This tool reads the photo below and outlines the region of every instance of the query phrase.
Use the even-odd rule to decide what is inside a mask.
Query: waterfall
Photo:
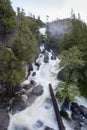
[[[27,80],[25,80],[23,84],[29,84],[31,80],[32,80],[36,81],[37,85],[39,85],[43,86],[43,89],[44,91],[42,95],[37,97],[33,104],[22,111],[17,113],[10,117],[10,123],[8,129],[9,130],[45,130],[46,126],[50,128],[52,128],[52,130],[59,130],[57,124],[56,118],[54,110],[53,105],[49,106],[46,101],[47,99],[51,99],[49,89],[49,83],[51,83],[53,87],[54,91],[59,82],[56,78],[58,76],[56,76],[59,70],[60,70],[59,65],[60,60],[57,57],[55,60],[51,60],[52,52],[51,50],[51,52],[47,52],[49,57],[49,61],[48,63],[44,63],[44,55],[42,52],[38,57],[37,62],[41,62],[39,63],[41,64],[39,70],[37,68],[33,62],[33,66],[34,70],[33,70]],[[63,120],[66,130],[73,130],[73,128],[71,124],[65,120],[63,118]],[[34,76],[32,76],[33,71],[34,72],[36,72],[36,75]],[[41,52],[44,48],[42,45],[41,50]],[[48,110],[47,108],[48,106]]]

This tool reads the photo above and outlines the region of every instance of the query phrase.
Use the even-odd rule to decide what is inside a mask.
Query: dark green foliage
[[[14,96],[15,92],[20,84],[21,83],[22,83],[25,77],[25,69],[24,63],[31,63],[33,60],[35,55],[38,54],[38,50],[36,37],[38,33],[38,31],[37,29],[43,24],[40,19],[36,20],[32,18],[33,19],[28,19],[25,15],[23,8],[21,12],[20,8],[18,8],[18,15],[16,16],[14,11],[11,5],[11,4],[10,0],[1,0],[0,3],[0,28],[1,38],[3,38],[3,43],[5,44],[0,52],[0,75],[1,91],[3,96],[3,91],[1,90],[5,89],[4,96],[7,97],[7,96],[12,98]],[[15,31],[13,44],[10,49],[8,48],[6,48],[6,38],[9,33],[11,35]],[[17,22],[17,23],[15,22],[16,20]]]
[[[80,90],[82,95],[83,95],[87,96],[87,64],[86,66],[87,62],[87,28],[86,24],[81,21],[77,20],[78,19],[73,19],[72,22],[72,29],[71,33],[67,34],[65,34],[63,39],[61,43],[60,44],[61,56],[60,54],[61,60],[60,65],[66,68],[63,70],[66,70],[67,67],[67,71],[65,71],[64,72],[66,79],[66,83],[68,80],[68,83],[72,82],[76,82],[76,84],[78,84]]]
[[[42,44],[43,40],[44,42],[44,38],[39,32],[39,28],[43,27],[45,24],[39,19],[41,18],[36,19],[33,17],[27,17],[28,23],[28,27],[29,25],[30,30],[35,37],[38,44]]]
[[[54,49],[53,50],[58,52],[59,54],[59,43],[58,36],[57,35],[51,36],[50,34],[49,41],[48,43],[47,43],[50,49]]]
[[[85,95],[83,96],[87,97],[87,65],[84,66],[84,67],[79,70],[78,83],[79,89],[82,95]]]
[[[86,35],[87,29],[86,24],[76,19],[72,19],[72,29],[70,33],[66,33],[64,36],[62,41],[60,45],[60,49],[61,51],[66,50],[67,50],[72,47],[75,46],[80,45],[78,44],[82,44],[80,43],[84,40],[84,36],[86,39]]]
[[[31,17],[27,17],[29,23],[29,27],[32,33],[34,34],[38,33],[38,30],[41,26],[42,28],[44,24],[40,19],[36,19]]]
[[[57,92],[56,95],[60,101],[64,101],[65,98],[67,98],[71,100],[74,100],[74,98],[77,94],[79,97],[79,94],[80,96],[79,91],[77,87],[76,88],[74,84],[69,84],[65,82],[61,82],[61,84],[60,82],[57,88]]]
[[[1,0],[0,3],[0,21],[1,29],[0,27],[1,32],[0,32],[3,38],[3,43],[7,44],[6,43],[5,39],[6,41],[6,34],[7,34],[11,33],[12,29],[13,31],[16,25],[15,19],[15,15],[16,16],[14,11],[11,5],[11,4],[10,0]]]
[[[14,53],[17,57],[19,60],[24,61],[31,62],[34,57],[34,56],[38,51],[36,44],[36,40],[34,36],[30,30],[29,25],[29,23],[27,19],[24,15],[23,13],[20,13],[19,17],[20,21],[18,28],[18,31],[17,36],[13,43],[12,48],[12,49]]]
[[[41,34],[38,34],[36,38],[38,42],[39,45],[43,43],[45,44],[47,39],[46,40],[46,36]]]
[[[15,88],[15,87],[21,83],[25,75],[25,73],[23,69],[22,63],[17,59],[11,49],[9,49],[5,47],[3,47],[2,51],[0,53],[0,73],[1,71],[0,75],[0,79],[2,82],[2,87],[5,87],[8,92],[8,94],[11,88],[12,86],[14,90]]]

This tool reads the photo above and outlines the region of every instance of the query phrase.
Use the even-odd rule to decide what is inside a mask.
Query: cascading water
[[[9,130],[45,130],[46,127],[52,128],[52,130],[59,130],[58,127],[56,120],[55,112],[54,111],[52,103],[51,106],[48,104],[47,104],[46,100],[51,98],[50,95],[49,90],[49,86],[48,88],[49,83],[51,83],[53,87],[54,91],[59,81],[55,78],[58,76],[56,76],[58,72],[60,69],[58,71],[58,65],[60,61],[58,58],[55,60],[51,60],[52,53],[51,52],[47,52],[49,56],[49,63],[44,63],[44,55],[41,53],[38,58],[37,61],[38,62],[41,64],[39,70],[36,68],[38,67],[33,64],[33,67],[34,69],[28,78],[23,84],[29,84],[31,80],[32,80],[36,81],[37,85],[42,85],[43,87],[43,91],[44,91],[42,95],[37,97],[33,104],[32,105],[28,107],[24,110],[10,117],[10,123],[8,129]],[[72,126],[65,120],[63,118],[63,120],[66,130],[73,130]],[[36,72],[36,74],[33,78],[32,73],[35,72]],[[41,50],[41,52],[44,48],[42,45]]]

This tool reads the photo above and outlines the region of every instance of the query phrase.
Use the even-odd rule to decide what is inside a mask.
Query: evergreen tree
[[[78,19],[81,20],[81,17],[79,12],[78,15]]]
[[[5,88],[5,93],[6,95],[4,96],[12,96],[13,93],[14,95],[14,91],[17,86],[21,83],[25,75],[25,73],[23,69],[22,63],[17,59],[11,49],[9,49],[4,46],[3,45],[3,49],[0,53],[0,73],[1,71],[0,75],[0,79],[2,84],[1,83],[2,89]]]
[[[60,61],[61,66],[66,68],[68,69],[68,71],[64,71],[64,75],[67,75],[68,83],[76,81],[76,84],[78,84],[81,94],[87,96],[87,86],[86,88],[87,84],[87,28],[86,24],[79,20],[73,19],[72,20],[72,29],[71,33],[65,35],[63,40],[60,45],[61,51],[61,63]],[[70,80],[71,79],[73,80]],[[67,83],[67,80],[66,81]]]
[[[37,47],[36,46],[36,40],[34,36],[30,30],[29,25],[28,19],[25,17],[24,13],[20,13],[19,18],[21,20],[18,27],[18,32],[17,36],[14,41],[12,47],[12,49],[14,53],[17,57],[18,59],[22,61],[26,61],[30,63],[34,57],[34,56],[38,51]]]
[[[16,24],[15,19],[15,13],[11,5],[11,4],[10,0],[0,0],[0,20],[1,30],[1,34],[3,38],[3,43],[6,44],[6,35],[10,33],[11,33],[12,30],[14,30]]]

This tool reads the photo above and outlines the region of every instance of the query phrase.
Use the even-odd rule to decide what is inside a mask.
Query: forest
[[[17,12],[14,11],[12,4],[10,0],[1,0],[0,3],[0,129],[3,130],[36,130],[40,128],[44,130],[56,130],[58,126],[57,125],[54,113],[53,104],[50,94],[49,87],[49,83],[53,88],[55,94],[54,98],[56,99],[60,109],[59,113],[63,118],[65,128],[69,128],[66,130],[82,130],[81,127],[87,127],[87,109],[85,104],[87,104],[87,25],[81,19],[80,14],[78,14],[78,19],[72,11],[72,17],[65,19],[60,20],[58,19],[51,22],[46,21],[46,24],[41,20],[39,15],[36,19],[35,15],[27,16],[23,8],[17,7]],[[46,30],[44,35],[38,30],[44,27]],[[80,99],[82,104],[79,104],[79,101],[74,98]],[[2,123],[4,120],[4,124]]]
[[[0,42],[1,40],[0,49],[0,85],[1,83],[0,92],[0,99],[3,103],[4,102],[8,103],[11,98],[14,97],[18,87],[20,87],[20,85],[24,80],[26,78],[25,69],[25,65],[29,66],[32,63],[39,52],[39,47],[38,49],[39,41],[41,36],[38,32],[38,29],[44,25],[44,24],[40,19],[40,17],[39,16],[36,20],[34,16],[30,17],[25,16],[25,14],[24,9],[20,9],[20,7],[17,8],[17,16],[15,11],[14,11],[12,6],[10,0],[2,0],[0,3]],[[4,101],[5,100],[7,101]]]
[[[0,55],[0,78],[1,88],[0,92],[1,98],[2,101],[3,97],[7,97],[7,101],[11,100],[9,99],[15,96],[16,91],[18,87],[25,78],[26,77],[24,65],[29,65],[33,62],[35,57],[39,54],[39,43],[40,45],[42,41],[43,43],[43,37],[39,32],[39,28],[43,27],[45,25],[40,19],[40,17],[37,18],[39,19],[35,19],[35,16],[30,17],[25,15],[24,9],[20,9],[20,7],[17,8],[17,16],[16,14],[11,5],[11,4],[10,0],[3,0],[0,4],[0,9],[1,7],[0,14],[0,36],[2,40]],[[47,24],[47,29],[46,33],[47,37],[44,42],[45,46],[52,49],[55,47],[61,60],[60,65],[60,67],[63,67],[58,76],[58,78],[63,81],[58,85],[57,96],[61,98],[59,99],[65,99],[67,95],[71,100],[74,95],[79,94],[83,95],[87,97],[87,89],[86,84],[87,86],[87,79],[86,81],[87,75],[87,67],[86,63],[87,51],[87,45],[86,47],[87,41],[87,28],[86,24],[79,19],[76,19],[74,14],[74,16],[71,20],[72,27],[70,32],[66,32],[60,40],[57,39],[57,36],[52,36],[49,28],[49,24]],[[14,38],[10,40],[11,44],[9,48],[9,44],[7,41],[9,34]],[[78,86],[76,87],[78,88],[74,88],[72,92],[72,85]],[[73,96],[70,96],[68,91],[71,91]],[[59,91],[61,87],[64,87],[63,91]]]
[[[71,99],[72,97],[72,96],[70,97],[70,92],[71,92],[74,93],[74,97],[76,95],[78,95],[78,91],[80,91],[80,94],[86,97],[87,97],[87,86],[86,88],[87,82],[87,64],[86,66],[87,58],[86,60],[87,54],[87,45],[86,47],[87,41],[87,25],[83,22],[80,20],[76,19],[72,19],[72,29],[70,33],[68,33],[64,34],[64,36],[59,46],[60,50],[60,57],[61,59],[60,66],[63,67],[63,68],[60,73],[61,73],[63,77],[62,78],[63,82],[60,83],[60,87],[66,86],[65,87],[65,89],[61,92],[60,96],[64,94],[64,95],[69,96]],[[76,88],[72,89],[72,87],[70,88],[71,85],[75,86],[79,86]],[[60,75],[59,78],[61,79]],[[71,91],[69,92],[67,91]],[[59,91],[59,88],[58,89]]]

